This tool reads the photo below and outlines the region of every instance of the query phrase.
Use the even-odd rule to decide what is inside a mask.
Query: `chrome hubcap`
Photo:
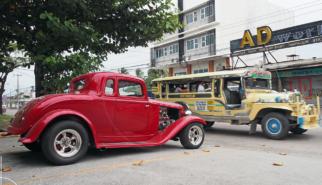
[[[72,129],[66,129],[62,131],[55,137],[54,146],[56,153],[62,157],[71,157],[78,153],[79,149],[80,150],[82,142],[82,140],[78,132]]]
[[[197,126],[194,126],[190,128],[189,133],[189,142],[190,140],[191,144],[196,145],[200,144],[202,140],[203,136],[203,133],[201,128]]]

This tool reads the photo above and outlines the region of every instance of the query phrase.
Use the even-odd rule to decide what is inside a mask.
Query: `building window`
[[[155,50],[155,58],[159,58],[158,51],[159,50]]]
[[[189,40],[191,41],[187,41],[187,50],[191,50],[194,49],[194,40]]]
[[[209,46],[207,45],[214,44],[214,34],[210,34],[212,35],[203,36],[202,39],[202,47]]]
[[[208,69],[200,69],[198,70],[194,70],[194,74],[203,73],[204,73],[208,72]]]
[[[212,15],[213,15],[213,5],[211,5],[206,7],[202,9],[201,10],[201,19],[205,19],[203,18],[208,17]]]
[[[161,49],[159,49],[159,57],[163,57],[164,56],[164,52],[163,48]]]
[[[167,48],[164,48],[164,56],[167,56]]]
[[[197,21],[197,12],[194,12],[194,21]]]
[[[188,73],[184,72],[179,72],[181,73],[175,73],[175,77],[176,76],[186,75]]]
[[[194,23],[192,22],[197,21],[197,12],[196,12],[186,15],[186,20],[187,24]]]
[[[170,47],[170,55],[173,54],[179,53],[178,52],[178,44],[175,45],[171,46]]]
[[[203,9],[201,9],[201,19],[204,19],[205,15],[205,10]]]
[[[194,44],[196,50],[198,47],[198,39],[195,39],[195,46]]]

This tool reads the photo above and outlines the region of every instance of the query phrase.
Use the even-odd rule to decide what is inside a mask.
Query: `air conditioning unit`
[[[222,66],[220,65],[216,67],[216,71],[221,71],[225,69],[225,66]]]

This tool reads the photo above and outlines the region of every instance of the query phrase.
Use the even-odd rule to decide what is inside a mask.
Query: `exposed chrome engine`
[[[161,131],[165,129],[170,125],[176,121],[174,119],[170,119],[170,117],[168,115],[168,109],[165,107],[160,107],[159,120],[159,126],[158,130]]]

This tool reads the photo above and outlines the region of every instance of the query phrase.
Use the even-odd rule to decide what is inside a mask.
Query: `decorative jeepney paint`
[[[210,92],[191,92],[169,93],[169,86],[167,84],[166,95],[160,96],[161,90],[159,92],[155,92],[156,98],[164,101],[173,102],[183,102],[188,105],[193,114],[194,115],[198,115],[206,121],[213,121],[232,122],[236,121],[240,124],[250,124],[250,122],[256,119],[259,112],[260,111],[267,108],[271,109],[286,110],[292,112],[290,116],[299,117],[303,117],[303,123],[301,123],[301,127],[307,129],[311,129],[319,127],[322,122],[319,118],[309,118],[319,116],[314,105],[308,105],[304,102],[300,103],[300,112],[294,111],[297,109],[295,99],[295,92],[281,93],[276,93],[271,91],[272,85],[271,78],[272,76],[270,72],[258,70],[239,70],[234,71],[225,71],[179,76],[162,78],[153,80],[153,84],[158,84],[165,83],[169,84],[173,81],[180,83],[180,81],[191,81],[192,79],[197,81],[206,78],[212,79],[211,84],[214,84],[220,80],[221,85],[218,96],[216,98],[213,87]],[[250,77],[269,80],[269,89],[243,89],[245,96],[242,100],[239,108],[233,108],[226,103],[226,98],[223,92],[224,84],[224,78],[240,77],[240,79]],[[308,114],[309,107],[315,111],[315,113],[309,117],[302,114]],[[289,98],[292,98],[293,103]]]

